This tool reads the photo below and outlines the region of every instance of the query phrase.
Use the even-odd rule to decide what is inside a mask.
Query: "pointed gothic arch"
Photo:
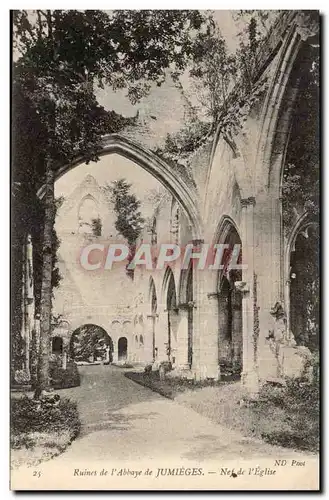
[[[202,234],[202,224],[197,202],[198,194],[194,181],[189,177],[188,172],[182,179],[182,171],[178,172],[173,165],[167,163],[145,147],[129,139],[118,134],[111,134],[104,137],[102,149],[97,153],[101,156],[116,153],[132,161],[148,172],[160,182],[173,196],[179,203],[188,217],[191,226],[193,238],[199,239]],[[56,180],[72,169],[86,161],[82,156],[73,162],[63,166],[56,171]],[[45,184],[38,191],[38,197],[43,198],[45,191]]]

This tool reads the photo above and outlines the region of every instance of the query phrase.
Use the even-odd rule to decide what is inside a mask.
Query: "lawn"
[[[43,461],[51,458],[63,452],[67,447],[78,435],[80,431],[80,422],[76,404],[67,399],[60,399],[57,394],[40,401],[35,401],[32,397],[24,396],[19,398],[14,397],[11,402],[11,468],[16,468],[22,465],[29,466],[34,466]]]
[[[198,382],[173,378],[167,378],[160,380],[158,372],[144,373],[131,372],[124,375],[136,382],[150,388],[164,396],[193,409],[200,414],[209,418],[215,423],[237,430],[247,437],[252,437],[263,440],[271,444],[306,451],[317,452],[319,448],[319,389],[318,380],[308,382],[302,379],[288,379],[285,386],[273,386],[268,384],[262,387],[258,401],[249,401],[246,397],[240,382],[234,380],[217,382],[209,380]]]

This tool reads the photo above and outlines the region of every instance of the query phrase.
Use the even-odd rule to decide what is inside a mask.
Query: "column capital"
[[[250,205],[255,206],[256,202],[255,197],[251,196],[251,197],[241,199],[240,201],[243,208],[248,206]]]

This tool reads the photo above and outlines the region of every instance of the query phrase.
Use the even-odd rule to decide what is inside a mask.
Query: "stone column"
[[[168,312],[163,310],[159,312],[159,316],[156,325],[156,329],[155,333],[156,339],[156,346],[158,350],[158,361],[167,361],[168,359],[167,351],[168,337]]]
[[[252,395],[258,393],[259,389],[259,382],[256,352],[258,339],[255,337],[254,304],[254,248],[255,244],[254,237],[254,215],[255,197],[251,197],[241,200],[242,238],[242,255],[243,263],[246,267],[242,272],[242,282],[235,285],[236,289],[242,293],[242,323],[243,345],[243,354],[242,383],[246,390]]]
[[[188,349],[189,345],[188,338],[189,333],[188,330],[188,323],[189,307],[193,307],[193,305],[184,304],[180,304],[179,307],[180,310],[179,315],[180,319],[177,333],[178,341],[177,364],[180,369],[190,369],[189,362],[189,356]]]
[[[147,325],[145,338],[144,343],[145,361],[148,363],[152,363],[154,360],[155,335],[155,323],[157,318],[157,314],[150,314],[148,315],[147,316]]]
[[[68,352],[64,351],[62,357],[62,366],[63,370],[66,370],[67,366],[67,353]]]
[[[218,309],[218,354],[219,362],[226,362],[230,360],[230,344],[227,333],[228,331],[228,294],[221,292],[213,295],[217,297]]]
[[[195,303],[196,307],[194,317],[195,318],[194,325],[193,360],[192,368],[197,379],[211,378],[216,380],[220,377],[218,353],[218,303],[217,292],[209,292],[209,288],[213,290],[214,277],[218,275],[215,270],[201,270],[195,269],[194,275],[196,288],[194,296],[196,298]]]
[[[113,363],[117,363],[118,361],[118,339],[114,340],[113,341],[113,350],[112,354],[113,358]]]
[[[277,301],[283,303],[283,267],[282,244],[281,211],[281,202],[279,198],[274,198],[267,192],[257,198],[257,207],[255,207],[255,226],[257,238],[257,246],[255,249],[255,270],[257,281],[257,303],[259,311],[259,328],[258,351],[259,376],[261,381],[269,377],[276,377],[276,363],[274,355],[266,339],[272,326],[273,320],[270,314],[271,309]]]

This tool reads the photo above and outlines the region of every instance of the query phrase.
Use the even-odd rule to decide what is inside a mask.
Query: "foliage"
[[[193,153],[204,139],[211,129],[210,124],[199,119],[195,117],[195,119],[188,121],[184,127],[175,134],[167,134],[167,135],[164,147],[165,152],[170,154],[173,159],[177,160],[183,156]]]
[[[95,86],[110,85],[113,89],[127,88],[130,100],[135,103],[149,91],[149,82],[163,83],[166,69],[173,66],[180,72],[184,69],[191,51],[191,33],[203,23],[203,16],[197,11],[114,11],[110,14],[103,11],[90,10],[86,11],[61,10],[45,11],[38,10],[33,12],[14,11],[14,42],[21,55],[14,67],[14,78],[19,80],[26,97],[30,98],[49,137],[48,142],[52,159],[62,162],[70,161],[78,155],[85,155],[87,160],[96,159],[101,136],[119,128],[113,121],[113,111],[111,115],[98,104],[95,94]]]
[[[264,429],[262,436],[265,440],[273,444],[289,447],[293,447],[313,451],[318,451],[319,441],[320,407],[319,406],[320,397],[319,380],[319,358],[315,355],[309,363],[313,374],[311,382],[304,376],[297,378],[288,378],[284,388],[272,387],[268,385],[263,386],[260,395],[259,407],[264,411],[267,408],[269,412],[273,407],[283,411],[282,416],[282,428]]]
[[[135,245],[137,240],[141,233],[144,224],[144,220],[139,209],[141,203],[134,194],[131,193],[131,185],[124,179],[120,179],[112,182],[111,186],[106,186],[105,191],[109,194],[110,198],[114,205],[114,210],[117,217],[115,224],[116,230],[125,238],[130,246]]]
[[[124,179],[119,179],[104,187],[103,189],[107,198],[114,204],[114,210],[116,214],[115,229],[127,240],[129,247],[128,264],[133,258],[137,241],[143,229],[145,222],[139,209],[141,202],[137,199],[136,195],[130,192],[132,186]],[[131,270],[127,269],[127,275],[133,278],[134,272]]]
[[[62,432],[68,429],[73,440],[79,433],[81,426],[77,409],[77,404],[67,399],[45,399],[38,401],[25,396],[11,401],[11,429],[13,434],[25,434],[29,432],[49,432],[50,430],[56,432]]]
[[[208,22],[206,31],[198,33],[194,49],[193,62],[190,74],[195,80],[195,85],[199,101],[205,107],[207,116],[217,121],[223,107],[226,108],[228,94],[232,83],[232,79],[235,78],[237,70],[235,56],[228,54],[226,43],[214,19],[210,17]]]
[[[113,346],[110,339],[103,329],[95,325],[85,325],[74,332],[72,336],[70,347],[72,357],[77,361],[89,361],[90,357],[97,358],[95,357],[100,357],[104,358],[107,348],[110,347],[110,351],[113,351]]]
[[[75,362],[71,360],[67,362],[66,370],[61,367],[61,358],[58,363],[57,361],[50,362],[50,378],[51,386],[55,389],[61,389],[80,386],[80,378],[77,366]]]
[[[102,232],[102,225],[100,217],[92,220],[92,231],[94,236],[101,236]]]

